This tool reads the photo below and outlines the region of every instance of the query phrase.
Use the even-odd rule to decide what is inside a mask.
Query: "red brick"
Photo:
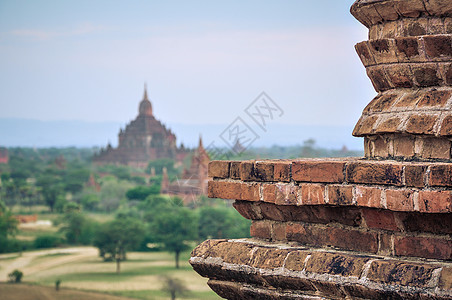
[[[263,219],[263,218],[260,206],[250,202],[246,201],[236,201],[233,203],[233,207],[245,218],[251,220],[258,220]]]
[[[439,282],[438,287],[445,290],[451,290],[452,288],[452,267],[444,267],[441,273]]]
[[[419,191],[419,208],[420,212],[439,213],[452,212],[452,191]]]
[[[208,183],[208,197],[213,198],[231,199],[235,200],[236,199],[240,199],[241,195],[241,183],[239,182],[217,181],[210,180]]]
[[[387,285],[398,285],[423,288],[428,288],[432,277],[435,267],[424,264],[406,263],[393,260],[378,260],[371,263],[367,278],[369,280]]]
[[[277,222],[273,222],[272,225],[272,238],[273,240],[282,241],[286,240],[286,225],[285,223]]]
[[[353,131],[353,136],[364,136],[362,135],[370,134],[374,132],[374,126],[377,120],[378,120],[378,116],[361,116],[360,120],[357,123]]]
[[[263,200],[264,202],[275,203],[276,199],[276,185],[274,184],[263,184]]]
[[[387,79],[385,73],[383,66],[377,66],[375,67],[369,67],[366,69],[368,77],[370,78],[375,89],[378,92],[387,90],[391,88],[390,84]]]
[[[274,180],[276,181],[289,182],[291,178],[290,179],[291,162],[275,162],[274,165]]]
[[[405,177],[406,185],[409,186],[420,187],[420,188],[424,186],[424,176],[427,169],[427,165],[408,165],[406,166],[405,167]]]
[[[209,177],[218,178],[228,178],[229,176],[229,170],[230,162],[228,161],[210,161],[208,167],[208,175]]]
[[[268,220],[281,221],[286,221],[285,215],[284,214],[282,210],[285,206],[281,206],[281,210],[279,206],[270,203],[262,202],[260,204],[260,208],[263,218]]]
[[[449,115],[445,117],[441,125],[440,132],[441,135],[444,136],[452,136],[452,115]]]
[[[240,165],[240,179],[244,181],[255,181],[257,180],[254,173],[255,172],[254,167],[254,161],[242,161]]]
[[[241,162],[239,161],[231,161],[230,164],[230,178],[233,179],[240,179],[241,177],[240,172],[240,168]]]
[[[272,225],[270,221],[253,221],[250,228],[250,236],[265,239],[271,239],[271,225]]]
[[[422,158],[427,158],[446,159],[450,159],[451,151],[451,142],[448,138],[428,137],[424,137],[423,140],[423,145],[421,155]]]
[[[372,228],[379,229],[394,231],[399,231],[395,218],[394,213],[391,211],[386,210],[366,209],[362,209],[362,214],[368,228]]]
[[[375,64],[375,60],[368,47],[367,41],[363,41],[365,42],[361,42],[355,45],[355,49],[357,52],[364,66],[374,65]]]
[[[402,164],[398,163],[391,163],[369,162],[352,162],[347,165],[346,171],[346,175],[347,181],[355,183],[380,184],[402,185]]]
[[[375,133],[393,133],[398,131],[397,129],[399,126],[403,121],[402,117],[396,116],[387,119],[378,124],[377,129],[376,127]]]
[[[305,262],[307,257],[310,253],[311,252],[300,250],[296,250],[298,251],[293,251],[289,253],[287,259],[286,258],[285,268],[292,271],[302,271],[305,267]]]
[[[451,57],[452,55],[452,41],[451,37],[446,35],[446,36],[441,35],[437,36],[428,36],[428,35],[423,37],[425,46],[426,54],[431,57]]]
[[[339,183],[343,182],[344,178],[343,169],[344,171],[345,161],[316,161],[297,161],[293,162],[292,167],[292,178],[297,181],[311,182],[326,183]]]
[[[379,241],[379,245],[378,254],[381,255],[387,255],[385,256],[393,255],[393,251],[392,236],[391,234],[383,233],[379,233],[378,236]]]
[[[445,186],[449,187],[452,186],[452,164],[438,164],[436,165],[432,165],[430,168],[429,185],[434,186]]]
[[[413,77],[409,66],[405,64],[397,64],[395,65],[387,66],[386,74],[387,74],[390,81],[395,88],[409,88],[411,87],[415,84],[412,80]]]
[[[420,257],[424,258],[441,259],[449,260],[452,259],[452,241],[439,238],[417,237],[411,237],[407,236],[405,237],[395,237],[394,241],[394,245],[395,255],[404,256]]]
[[[325,204],[324,194],[325,192],[325,186],[324,186],[320,184],[310,184],[306,183],[308,184],[302,184],[301,187],[301,204],[304,205],[314,205]]]
[[[360,277],[363,268],[365,264],[370,258],[347,255],[342,255],[334,253],[320,252],[314,252],[309,259],[306,264],[306,271],[312,273],[323,274],[338,275],[346,277],[354,276],[356,277]]]
[[[415,92],[413,93],[407,93],[403,96],[399,100],[394,106],[395,107],[407,107],[411,108],[413,107],[419,102],[420,98],[419,94]]]
[[[441,91],[435,90],[437,91],[430,91],[425,93],[421,96],[420,100],[417,105],[419,107],[444,107],[447,102],[450,98],[452,94],[452,92],[448,91]]]
[[[235,198],[238,200],[258,201],[260,201],[260,188],[261,184],[259,183],[241,183],[241,191],[240,198]]]
[[[406,127],[406,131],[407,133],[418,134],[434,134],[433,129],[438,117],[434,115],[420,115],[414,114],[416,115],[411,115],[408,120]]]
[[[274,163],[270,161],[256,161],[254,167],[254,175],[257,181],[273,181],[274,179]]]
[[[406,190],[405,189],[401,190],[386,190],[386,196],[387,208],[391,210],[400,211],[414,211],[414,191],[410,190]]]
[[[398,99],[398,95],[396,94],[384,94],[374,98],[371,103],[372,104],[367,107],[366,107],[369,112],[379,112],[388,111],[396,101]]]
[[[414,65],[412,67],[413,73],[415,78],[417,82],[420,87],[437,86],[440,84],[441,80],[438,74],[437,66],[434,64],[423,64],[422,66]]]
[[[276,184],[276,199],[275,203],[279,205],[297,205],[298,203],[298,193],[299,187],[292,184]]]
[[[404,54],[405,58],[409,60],[411,58],[419,55],[418,39],[416,38],[411,37],[407,37],[405,38],[399,38],[395,39],[397,49],[399,53],[399,56],[402,52]]]
[[[259,247],[254,251],[252,259],[250,263],[252,267],[263,269],[270,269],[281,268],[286,258],[289,253],[289,250],[282,249],[268,248],[263,248]]]
[[[381,206],[381,195],[382,191],[380,189],[373,187],[356,186],[355,188],[356,200],[358,206],[371,207],[376,208],[380,208]]]
[[[415,154],[415,140],[413,137],[405,136],[401,136],[394,139],[394,156],[399,157],[406,157],[404,158],[413,157]]]
[[[350,185],[329,185],[328,188],[328,203],[331,205],[352,205],[353,203],[353,187]]]
[[[318,247],[332,246],[346,250],[359,251],[374,253],[377,253],[378,249],[378,238],[376,233],[370,232],[365,232],[357,230],[323,226],[317,226],[309,224],[288,223],[286,229],[287,240],[294,241],[304,244],[311,245]]]

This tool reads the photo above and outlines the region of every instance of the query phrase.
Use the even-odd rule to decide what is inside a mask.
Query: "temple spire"
[[[149,101],[147,93],[147,85],[145,82],[144,87],[144,91],[143,100],[148,100]]]

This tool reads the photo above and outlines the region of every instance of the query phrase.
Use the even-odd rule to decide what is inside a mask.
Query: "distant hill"
[[[66,147],[70,146],[81,147],[104,147],[109,141],[114,147],[117,143],[117,136],[120,127],[124,127],[125,123],[117,122],[56,121],[43,121],[26,119],[6,118],[0,118],[0,146],[55,147]],[[362,139],[354,138],[351,134],[353,126],[323,126],[291,125],[270,123],[265,132],[256,126],[250,126],[259,137],[252,145],[256,147],[278,145],[283,146],[302,145],[305,140],[312,138],[316,140],[316,145],[320,147],[339,149],[345,145],[348,149],[361,150],[363,143]],[[229,124],[175,124],[165,124],[177,135],[178,143],[183,142],[186,146],[196,147],[200,133],[206,147],[212,142],[218,147],[225,146],[219,135],[227,128]]]

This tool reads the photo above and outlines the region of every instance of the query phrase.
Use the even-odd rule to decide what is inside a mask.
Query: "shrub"
[[[53,248],[61,245],[62,243],[62,238],[57,235],[48,234],[40,236],[39,236],[35,239],[34,244],[34,248],[38,249],[45,248]]]
[[[15,269],[15,270],[8,274],[9,282],[16,283],[20,283],[24,273],[19,270]]]

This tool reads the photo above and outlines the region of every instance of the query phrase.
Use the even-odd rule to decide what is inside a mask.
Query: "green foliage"
[[[0,253],[7,252],[13,248],[14,248],[12,244],[15,243],[11,239],[17,232],[17,228],[18,222],[13,216],[10,210],[7,209],[5,204],[0,200]]]
[[[22,279],[24,273],[17,269],[15,269],[15,270],[8,274],[8,281],[12,283],[20,283]]]
[[[234,209],[230,207],[201,207],[198,212],[199,214],[199,220],[198,224],[199,236],[202,240],[214,238],[241,238],[249,236],[249,229],[251,222],[243,217]]]
[[[149,195],[158,195],[160,192],[160,186],[156,185],[151,185],[153,186],[138,186],[128,190],[126,193],[126,197],[130,200],[142,200],[146,199]]]
[[[120,273],[120,261],[125,260],[127,251],[137,248],[140,244],[144,235],[144,226],[139,220],[131,218],[120,218],[104,224],[100,226],[100,228],[96,235],[94,242],[94,245],[99,248],[100,256],[104,258],[104,260],[116,260],[117,266],[117,273]]]
[[[197,219],[194,212],[184,207],[174,207],[173,209],[160,212],[160,213],[154,216],[150,224],[151,235],[154,236],[157,241],[163,244],[165,249],[175,253],[176,268],[179,268],[179,256],[181,252],[189,248],[188,242],[191,241],[196,240],[198,236],[197,227]]]
[[[50,248],[54,248],[59,246],[62,245],[63,241],[62,237],[58,235],[54,234],[46,234],[44,235],[39,236],[34,240],[33,247],[36,249]]]
[[[84,209],[90,211],[94,211],[98,210],[98,207],[100,203],[100,198],[99,194],[95,193],[90,193],[82,195],[80,201]]]
[[[66,212],[63,217],[60,221],[63,224],[60,230],[65,236],[67,243],[72,244],[80,244],[87,245],[92,243],[96,234],[96,229],[98,226],[98,224],[92,220],[86,217],[83,212],[80,211],[79,207],[75,206],[73,204],[66,207]]]
[[[104,177],[101,184],[100,199],[99,208],[104,211],[109,212],[116,210],[119,206],[121,202],[127,200],[125,196],[126,191],[130,189],[135,185],[127,181],[122,180],[118,180],[117,178],[109,176],[110,177]]]

